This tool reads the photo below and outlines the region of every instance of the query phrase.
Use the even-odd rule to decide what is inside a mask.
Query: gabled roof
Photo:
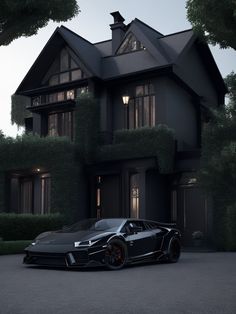
[[[94,76],[100,76],[101,69],[100,67],[100,63],[101,55],[96,47],[91,43],[75,33],[63,26],[61,26],[58,31],[62,36],[67,44],[72,49],[85,65],[91,72]]]
[[[91,43],[63,26],[56,28],[56,29],[50,38],[34,63],[15,92],[20,94],[23,91],[34,89],[39,87],[45,74],[57,55],[60,50],[66,45],[70,48],[84,66],[86,69],[89,76],[100,76],[100,65],[101,55],[98,49]]]
[[[226,90],[223,80],[206,44],[198,45],[197,38],[191,29],[165,36],[136,18],[129,24],[125,28],[124,40],[131,32],[146,49],[123,54],[112,54],[112,40],[105,41],[93,44],[70,30],[63,26],[57,28],[51,37],[16,91],[16,93],[20,93],[30,89],[34,89],[39,87],[43,77],[58,52],[66,45],[72,51],[74,56],[83,66],[82,70],[86,69],[86,73],[88,77],[97,77],[101,79],[107,80],[142,72],[167,68],[172,68],[174,73],[176,67],[171,66],[180,64],[181,59],[196,43],[204,56],[206,56],[208,61],[204,65],[210,68],[213,80],[217,80],[217,84],[222,90]]]
[[[173,64],[175,64],[183,52],[196,38],[192,30],[190,30],[165,36],[158,32],[136,18],[127,27],[124,39],[131,33],[145,46],[145,50],[135,51],[131,53],[111,55],[104,58],[107,51],[110,55],[112,50],[105,49],[105,43],[96,44],[102,50],[103,48],[102,73],[102,78],[105,79],[114,78],[117,76],[132,74],[143,71],[158,68],[163,69],[163,67],[169,67]],[[110,43],[106,42],[107,47]]]

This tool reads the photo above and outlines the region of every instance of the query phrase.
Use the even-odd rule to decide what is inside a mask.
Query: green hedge
[[[1,241],[0,239],[0,255],[15,254],[19,254],[23,253],[25,248],[32,242],[32,240],[28,240],[14,241]]]
[[[26,240],[33,239],[39,234],[45,231],[56,230],[61,228],[65,222],[64,218],[61,214],[38,215],[24,214],[4,213],[0,213],[0,237],[3,241],[22,240]]]
[[[161,173],[170,173],[173,169],[175,147],[174,132],[165,125],[159,125],[156,127],[145,127],[133,130],[119,130],[114,133],[114,139],[112,145],[107,145],[101,146],[98,152],[98,160],[103,161],[125,159],[137,158],[144,157],[156,157],[159,165],[159,169]]]
[[[6,174],[15,170],[20,171],[33,171],[33,169],[38,168],[44,169],[51,173],[51,205],[52,211],[59,212],[66,216],[72,221],[77,220],[78,210],[78,204],[83,204],[81,200],[84,196],[79,193],[84,177],[81,175],[82,171],[82,165],[77,158],[75,144],[69,141],[69,139],[60,137],[48,137],[44,138],[34,135],[22,135],[24,136],[19,136],[15,139],[10,137],[0,139],[0,212],[8,212],[6,182]]]

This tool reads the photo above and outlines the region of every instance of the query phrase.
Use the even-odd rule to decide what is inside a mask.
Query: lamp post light
[[[127,94],[126,94],[122,96],[122,100],[125,107],[124,110],[124,121],[126,121],[126,126],[127,130],[129,127],[128,112],[128,107],[130,96]]]

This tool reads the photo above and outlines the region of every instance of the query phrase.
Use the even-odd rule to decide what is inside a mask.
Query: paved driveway
[[[141,314],[149,313],[162,314],[196,313],[217,314],[223,313],[232,314],[236,313],[236,253],[183,253],[180,261],[176,264],[155,264],[132,266],[119,271],[93,270],[72,271],[36,268],[22,265],[22,255],[0,256],[0,314],[87,314],[114,313],[124,314],[128,313]]]

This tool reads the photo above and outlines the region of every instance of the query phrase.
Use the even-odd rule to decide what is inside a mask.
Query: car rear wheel
[[[171,238],[169,245],[168,254],[168,261],[171,263],[176,263],[179,259],[181,251],[181,247],[179,239],[174,237],[175,238]]]
[[[127,250],[126,246],[122,241],[118,239],[114,239],[109,242],[105,253],[105,262],[108,269],[112,270],[116,270],[120,269],[126,264],[127,254]]]

